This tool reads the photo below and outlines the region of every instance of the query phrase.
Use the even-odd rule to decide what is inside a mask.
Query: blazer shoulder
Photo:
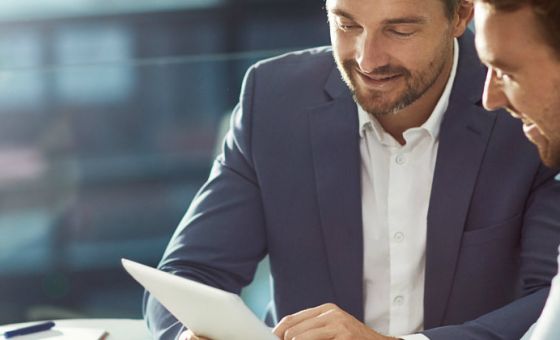
[[[253,65],[254,68],[272,68],[290,66],[315,64],[320,65],[324,64],[328,67],[332,67],[334,63],[334,60],[331,46],[323,46],[290,52],[277,56],[262,60]]]
[[[286,107],[288,101],[293,105],[307,106],[323,102],[326,98],[325,87],[332,73],[337,71],[331,47],[326,46],[287,53],[279,56],[259,61],[250,68],[243,83],[252,84],[249,88],[243,87],[250,90],[258,97],[257,102],[264,98],[267,106],[273,104]],[[276,100],[281,101],[275,104]]]
[[[292,52],[257,62],[252,67],[259,76],[260,79],[273,79],[274,83],[278,85],[284,83],[291,85],[293,82],[297,82],[301,85],[310,85],[315,80],[323,85],[333,69],[336,67],[331,46],[320,47],[297,51]]]

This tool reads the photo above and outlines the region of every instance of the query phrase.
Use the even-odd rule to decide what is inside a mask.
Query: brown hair
[[[560,58],[560,0],[479,0],[488,4],[499,11],[514,11],[526,6],[530,6],[535,14],[540,25],[540,30],[548,43],[556,52]]]
[[[449,19],[453,18],[453,17],[456,12],[458,7],[462,0],[443,0],[444,3],[446,8],[446,13]]]

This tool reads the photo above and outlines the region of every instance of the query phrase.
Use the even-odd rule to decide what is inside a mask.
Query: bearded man
[[[258,63],[248,71],[221,155],[216,160],[208,180],[194,200],[173,237],[160,264],[161,269],[235,293],[252,281],[257,263],[268,253],[274,287],[274,333],[282,339],[518,339],[539,316],[555,269],[555,249],[560,240],[560,212],[555,203],[560,200],[560,184],[554,181],[555,173],[541,164],[537,151],[523,135],[519,122],[508,115],[485,111],[480,102],[486,70],[476,56],[473,35],[465,30],[473,12],[472,2],[456,0],[326,0],[332,46],[301,51]],[[195,338],[148,293],[145,300],[146,319],[156,339]]]

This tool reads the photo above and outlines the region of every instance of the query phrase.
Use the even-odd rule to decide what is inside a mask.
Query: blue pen
[[[48,330],[54,327],[55,323],[51,321],[47,321],[49,322],[45,322],[38,324],[37,324],[30,326],[24,327],[17,329],[5,332],[3,335],[6,339],[15,337],[39,332]]]

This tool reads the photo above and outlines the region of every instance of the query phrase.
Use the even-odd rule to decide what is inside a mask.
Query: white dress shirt
[[[539,318],[535,324],[533,324],[526,334],[520,340],[533,340],[560,339],[560,323],[558,322],[560,319],[560,247],[558,248],[559,254],[557,259],[559,272],[552,280],[549,294],[544,308]],[[560,181],[560,173],[556,178]]]
[[[400,337],[407,340],[428,338],[420,334],[402,336],[423,330],[424,310],[423,311],[427,218],[432,182],[438,149],[440,125],[447,107],[457,67],[459,50],[455,40],[453,68],[444,91],[429,119],[422,126],[409,129],[404,132],[405,145],[401,145],[358,105],[361,161],[363,232],[364,240],[364,277],[365,323],[379,333]]]

